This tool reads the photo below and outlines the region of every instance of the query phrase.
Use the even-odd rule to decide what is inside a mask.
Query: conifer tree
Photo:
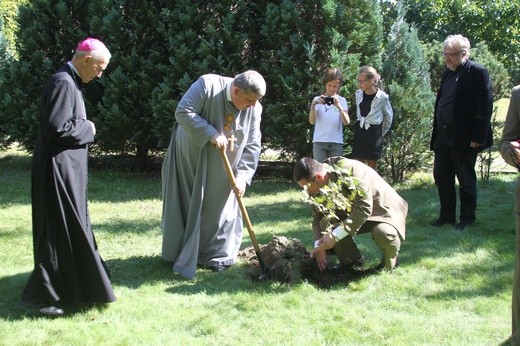
[[[212,1],[202,1],[194,3],[188,0],[175,1],[175,6],[172,6],[162,12],[160,33],[165,39],[166,45],[164,53],[169,57],[169,63],[165,72],[153,93],[154,132],[157,137],[158,145],[164,148],[169,145],[172,127],[175,122],[174,114],[179,100],[193,82],[204,74],[213,73],[231,77],[248,69],[258,69],[258,63],[254,58],[252,47],[254,38],[251,32],[255,30],[251,23],[251,8],[255,4],[250,1],[243,1],[239,2],[228,0],[216,2]]]
[[[152,92],[165,75],[169,57],[165,49],[166,39],[160,35],[159,29],[162,24],[161,12],[172,2],[163,0],[138,0],[134,1],[118,0],[100,0],[100,7],[106,9],[91,17],[91,28],[96,28],[105,34],[105,42],[113,55],[101,82],[102,90],[98,90],[99,101],[95,110],[91,113],[98,132],[95,145],[103,152],[112,152],[122,155],[133,155],[134,161],[133,167],[140,172],[149,168],[149,157],[157,148],[157,140],[152,130],[154,126],[153,121]],[[95,8],[91,7],[91,12],[95,13]]]
[[[8,67],[12,60],[8,50],[8,43],[6,37],[5,39],[3,21],[2,17],[0,17],[0,91],[5,84],[4,75]],[[8,140],[5,120],[0,116],[0,148],[6,146]]]
[[[428,64],[429,68],[431,90],[436,93],[439,87],[442,78],[442,74],[446,66],[442,53],[442,43],[435,40],[430,42],[422,42],[421,44],[423,52],[424,57]]]
[[[4,31],[3,20],[0,16],[0,69],[2,69],[6,67],[11,60],[12,58],[10,53],[8,49],[8,42],[4,34]]]
[[[496,101],[504,97],[508,97],[510,93],[511,83],[510,77],[508,71],[504,65],[496,56],[492,54],[485,42],[481,42],[474,45],[471,49],[471,53],[470,58],[482,65],[488,70],[492,82],[493,90],[493,99]],[[480,173],[480,177],[485,180],[489,180],[491,173],[491,166],[494,160],[500,157],[498,150],[496,150],[496,146],[502,135],[502,124],[497,118],[497,106],[494,104],[491,122],[491,127],[493,135],[494,145],[491,147],[479,153],[478,160],[478,169]]]
[[[11,56],[16,57],[15,44],[16,38],[16,34],[19,28],[18,24],[16,20],[18,13],[18,9],[20,5],[28,3],[29,0],[0,0],[0,21],[3,21],[2,35],[6,45],[7,45],[7,50]]]
[[[0,87],[0,123],[9,124],[5,130],[10,141],[18,141],[30,149],[33,145],[38,121],[39,96],[44,83],[56,69],[70,58],[78,41],[87,36],[98,37],[106,43],[113,55],[103,79],[88,84],[85,88],[88,115],[95,123],[98,131],[94,148],[104,152],[135,154],[137,169],[145,169],[150,155],[166,148],[169,142],[177,103],[191,84],[203,73],[216,73],[232,77],[248,68],[258,70],[267,80],[262,129],[265,147],[279,149],[288,156],[301,156],[310,154],[312,126],[308,122],[309,100],[324,90],[321,80],[325,67],[336,66],[343,71],[345,82],[341,92],[349,101],[351,118],[356,118],[353,97],[356,87],[355,76],[359,65],[369,64],[377,66],[381,63],[382,45],[382,20],[378,1],[326,0],[317,2],[309,0],[210,1],[126,0],[35,0],[21,10],[19,20],[20,33],[16,40],[19,59],[10,63]],[[419,95],[423,92],[410,92],[420,79],[411,78],[414,70],[422,76],[428,73],[409,64],[405,63],[393,64],[382,73],[386,82],[395,81],[395,85],[389,84],[389,93]],[[429,102],[410,102],[414,115]],[[405,97],[402,105],[393,100],[394,107],[406,110]],[[387,59],[398,60],[396,55],[389,54]],[[346,129],[347,143],[350,136]],[[392,51],[400,51],[396,45]],[[396,36],[405,34],[396,31]]]
[[[403,19],[403,10],[400,10],[399,15],[392,27],[385,51],[381,74],[394,111],[394,118],[390,136],[386,138],[383,159],[379,168],[382,172],[388,172],[392,182],[403,181],[406,173],[422,167],[428,160],[431,154],[429,149],[431,130],[431,121],[433,112],[434,94],[431,90],[428,70],[429,66],[426,62],[417,35],[417,30],[406,23]]]
[[[87,16],[86,0],[73,0],[65,2],[58,0],[34,0],[19,8],[18,25],[20,29],[16,42],[17,60],[13,61],[3,73],[3,81],[0,85],[0,117],[6,124],[5,130],[8,137],[7,142],[19,142],[30,150],[34,147],[39,121],[38,121],[40,94],[45,82],[56,69],[71,58],[75,46],[85,35],[85,25],[83,21]]]
[[[295,1],[284,0],[280,2],[266,1],[264,19],[261,31],[261,52],[260,59],[268,85],[268,92],[265,98],[267,106],[265,112],[266,116],[262,124],[264,141],[269,147],[280,150],[288,156],[294,155],[298,157],[310,155],[312,146],[311,139],[312,127],[308,122],[308,112],[311,98],[323,92],[322,76],[327,67],[339,67],[343,72],[345,83],[340,93],[352,101],[355,88],[355,72],[362,62],[380,62],[382,25],[378,3],[373,1],[338,1],[330,0],[319,2],[307,0]]]

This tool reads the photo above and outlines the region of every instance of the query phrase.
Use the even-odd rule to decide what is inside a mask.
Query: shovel
[[[247,227],[248,232],[256,254],[258,260],[262,271],[262,275],[258,279],[264,279],[265,277],[272,278],[272,271],[273,270],[269,271],[265,263],[263,255],[261,251],[253,229],[253,227],[244,204],[243,203],[241,196],[235,193],[237,200]],[[232,168],[228,159],[225,152],[225,148],[220,148],[220,153],[231,184],[234,188],[236,185],[236,180],[233,173]]]

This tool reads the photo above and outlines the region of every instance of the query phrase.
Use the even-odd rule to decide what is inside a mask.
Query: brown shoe
[[[399,260],[398,256],[390,260],[392,268],[386,268],[385,263],[385,256],[383,253],[382,258],[380,263],[376,268],[376,270],[380,271],[385,270],[390,270],[390,271],[398,267],[400,263]]]

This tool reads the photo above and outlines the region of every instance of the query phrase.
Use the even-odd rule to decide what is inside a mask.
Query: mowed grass
[[[447,226],[439,229],[429,226],[428,221],[436,217],[438,208],[436,191],[429,172],[417,174],[396,188],[409,204],[407,238],[402,247],[400,257],[401,265],[392,273],[375,274],[346,285],[337,285],[324,291],[304,281],[291,285],[270,281],[255,282],[246,277],[246,264],[242,262],[221,274],[199,269],[195,280],[187,280],[174,273],[160,255],[162,237],[159,225],[162,211],[160,173],[142,174],[94,169],[90,169],[89,196],[91,217],[100,250],[110,269],[118,301],[105,307],[85,308],[55,320],[32,315],[18,305],[19,296],[33,266],[30,193],[30,158],[20,151],[12,149],[0,153],[0,345],[356,345],[499,345],[507,341],[511,330],[511,295],[515,253],[515,232],[513,206],[516,174],[494,175],[490,182],[479,182],[478,220],[470,230],[460,233]],[[300,239],[311,249],[310,208],[301,201],[301,193],[294,183],[281,180],[262,180],[253,182],[244,199],[259,242],[266,245],[274,235]],[[356,238],[371,267],[379,261],[380,256],[369,235],[361,235]],[[245,228],[243,248],[251,245]]]

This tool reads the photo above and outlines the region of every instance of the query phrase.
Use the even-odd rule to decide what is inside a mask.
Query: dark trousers
[[[459,183],[460,207],[460,221],[471,221],[475,220],[475,216],[477,199],[477,193],[475,165],[478,151],[469,147],[465,148],[459,148],[455,146],[453,148],[443,149],[435,149],[434,168],[433,172],[434,178],[438,191],[440,203],[440,218],[451,222],[455,222],[456,206],[455,175]]]

